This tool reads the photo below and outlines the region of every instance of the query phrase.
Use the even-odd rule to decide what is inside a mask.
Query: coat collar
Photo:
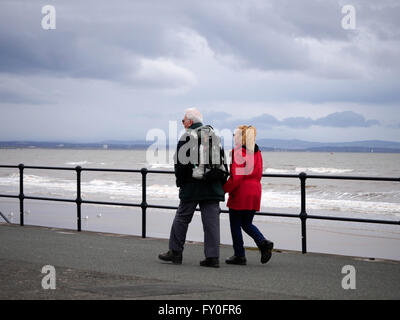
[[[188,128],[191,129],[195,129],[200,127],[204,125],[200,122],[198,123],[194,123]]]
[[[238,150],[243,148],[244,149],[247,151],[250,151],[245,147],[247,146],[242,145],[240,146],[238,146],[234,148],[234,150]],[[254,153],[258,152],[260,150],[257,144],[255,144],[254,151]]]

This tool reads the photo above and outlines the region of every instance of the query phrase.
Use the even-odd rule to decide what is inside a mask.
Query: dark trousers
[[[169,249],[176,251],[183,251],[189,224],[191,221],[197,205],[199,204],[200,208],[204,234],[204,251],[205,257],[212,257],[219,258],[220,232],[220,223],[219,219],[220,215],[220,210],[219,201],[201,201],[185,202],[181,201],[177,210],[171,229],[169,243]]]
[[[263,235],[255,225],[252,224],[255,212],[254,210],[240,210],[229,209],[229,214],[231,231],[233,243],[234,255],[238,257],[244,257],[245,255],[244,245],[241,228],[249,235],[249,236],[253,238],[257,246],[265,239]]]

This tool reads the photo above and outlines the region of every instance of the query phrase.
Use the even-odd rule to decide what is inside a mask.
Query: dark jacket
[[[194,123],[185,134],[183,134],[178,143],[175,157],[175,167],[176,185],[180,188],[179,195],[180,200],[185,201],[197,201],[208,200],[225,201],[225,197],[223,189],[222,183],[218,182],[209,183],[202,180],[195,179],[192,177],[193,165],[193,161],[186,164],[182,163],[178,157],[179,151],[185,144],[189,142],[189,137],[190,131],[199,127],[202,126],[202,123]],[[191,156],[190,148],[187,148],[186,155],[189,160]],[[198,145],[196,141],[196,146]]]
[[[260,211],[261,194],[262,194],[261,182],[263,166],[263,162],[261,153],[257,145],[255,145],[255,149],[253,153],[243,146],[236,147],[232,152],[232,161],[230,173],[230,176],[227,182],[224,186],[224,191],[229,193],[227,207],[237,210],[253,210]]]

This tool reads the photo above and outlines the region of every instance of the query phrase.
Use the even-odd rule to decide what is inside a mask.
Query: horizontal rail
[[[49,170],[63,170],[76,171],[76,168],[74,167],[56,167],[38,166],[24,166],[24,169],[32,169]]]
[[[32,200],[50,201],[63,202],[67,202],[74,203],[77,201],[72,199],[52,198],[46,197],[45,197],[27,196],[22,197],[25,199]]]
[[[327,216],[311,215],[307,214],[307,219],[325,220],[340,221],[351,222],[370,223],[387,224],[396,225],[400,225],[400,221],[392,220],[369,219]],[[136,207],[140,207],[143,205],[136,203],[112,202],[100,201],[86,200],[82,200],[80,203],[97,205],[118,206]],[[264,212],[256,212],[256,215],[263,216],[277,217],[292,218],[299,218],[299,214],[278,213]],[[39,200],[50,201],[65,202],[74,203],[77,201],[73,199],[47,198],[48,197],[40,197],[26,196],[25,199],[32,200]],[[179,208],[176,206],[170,206],[147,204],[146,208],[163,209],[176,210]],[[0,195],[2,197],[19,198],[18,196],[14,195]],[[229,210],[221,210],[221,213],[229,213]],[[194,210],[199,211],[201,210],[198,207]]]
[[[351,222],[370,223],[387,224],[396,225],[400,225],[400,221],[392,220],[369,219],[327,216],[311,215],[307,214],[307,219],[325,220],[340,221]],[[97,205],[118,206],[136,207],[140,207],[143,205],[136,203],[110,202],[103,201],[83,200],[82,199],[81,203]],[[256,212],[255,215],[264,216],[276,217],[295,218],[299,218],[299,214],[278,213],[264,212]],[[74,203],[77,201],[73,199],[49,198],[45,197],[41,197],[25,196],[24,199],[33,200],[51,201],[64,202]],[[176,210],[179,208],[176,206],[171,206],[157,205],[147,204],[146,208],[163,209]],[[14,195],[0,195],[2,197],[19,198],[18,196]],[[220,210],[221,213],[229,213],[229,210]],[[198,207],[194,210],[199,211],[201,210]]]
[[[85,171],[97,171],[102,172],[100,171],[107,172],[117,172],[136,173],[141,173],[142,171],[142,169],[115,169],[95,168],[83,168],[80,170]],[[165,174],[173,174],[174,172],[175,171],[156,170],[146,169],[147,174],[148,173]]]
[[[351,180],[370,181],[387,181],[400,182],[400,178],[386,177],[374,177],[368,176],[370,177],[356,176],[339,176],[319,175],[308,175],[307,173],[307,179],[325,179],[344,180]]]
[[[351,222],[370,223],[385,224],[396,225],[400,225],[400,221],[392,220],[369,219],[357,218],[337,217],[333,216],[329,216],[309,215],[308,213],[307,218],[308,219],[329,220],[340,221]]]
[[[323,179],[344,180],[354,180],[375,181],[387,181],[400,182],[400,178],[386,177],[363,176],[348,176],[326,175],[311,175],[307,174],[305,175],[307,179]],[[298,178],[302,174],[300,173],[298,174],[262,174],[262,177],[266,177],[287,178]]]
[[[142,209],[142,237],[146,238],[146,210],[149,208],[175,210],[179,208],[175,206],[148,204],[147,201],[146,180],[147,174],[174,174],[174,171],[168,170],[154,170],[145,168],[139,169],[83,168],[81,166],[71,167],[28,166],[21,164],[17,165],[0,165],[0,168],[8,168],[19,169],[20,175],[20,195],[0,194],[0,197],[20,199],[20,225],[23,226],[24,210],[24,199],[76,203],[77,207],[77,211],[78,231],[81,231],[81,204],[88,204],[105,205],[114,206],[139,207]],[[81,173],[84,171],[91,172],[107,172],[140,173],[142,176],[142,203],[137,203],[116,202],[85,200],[81,198]],[[309,215],[306,211],[306,179],[313,179],[353,180],[364,181],[381,181],[400,182],[400,178],[386,177],[358,176],[316,175],[309,175],[302,172],[298,174],[262,174],[262,177],[275,178],[291,178],[300,179],[301,201],[301,210],[299,214],[264,212],[256,212],[256,215],[263,216],[290,218],[298,218],[301,220],[302,252],[306,254],[306,220],[310,219],[352,222],[385,224],[392,225],[400,225],[400,221],[390,220],[369,219],[331,216]],[[76,171],[77,177],[77,194],[76,199],[69,199],[32,196],[25,196],[23,192],[24,188],[23,178],[25,169],[52,170],[61,170]],[[229,210],[221,210],[222,213],[229,213]],[[1,216],[7,221],[7,218],[0,212]],[[195,211],[201,211],[197,207]]]
[[[142,170],[134,169],[114,169],[96,168],[81,168],[82,171],[89,171],[114,172],[134,173],[140,173],[141,171]]]
[[[0,197],[9,198],[17,198],[18,200],[19,196],[17,195],[12,195],[4,194],[0,194]]]
[[[111,205],[109,206],[126,206],[137,207],[141,207],[141,204],[128,203],[118,202],[112,202],[98,201],[86,200],[82,200],[81,203],[90,204]]]
[[[400,177],[396,178],[390,177],[359,176],[350,176],[326,175],[322,175],[306,174],[307,179],[322,179],[345,180],[354,180],[377,181],[387,181],[400,182]],[[138,169],[98,168],[80,168],[81,171],[115,172],[136,173],[141,173],[143,169]],[[24,166],[25,169],[31,169],[54,170],[65,170],[76,171],[76,167],[61,167],[39,166]],[[281,178],[299,178],[300,174],[262,174],[262,177]],[[172,174],[175,172],[171,170],[158,170],[146,169],[146,173],[167,174]],[[17,169],[20,167],[17,165],[0,165],[0,168],[13,168]]]
[[[176,173],[174,171],[160,170],[147,170],[148,173],[164,174],[172,174]]]
[[[169,206],[157,205],[153,205],[149,204],[148,203],[147,208],[164,209],[166,209],[175,210],[179,208],[175,206]],[[197,208],[194,210],[199,211],[201,210]]]

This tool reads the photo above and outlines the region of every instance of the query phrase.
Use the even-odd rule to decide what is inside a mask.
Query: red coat
[[[237,210],[253,210],[260,211],[261,193],[262,189],[261,184],[263,165],[262,156],[256,144],[254,153],[241,146],[232,150],[232,163],[230,169],[230,176],[224,187],[224,191],[229,194],[227,205],[229,208]]]

